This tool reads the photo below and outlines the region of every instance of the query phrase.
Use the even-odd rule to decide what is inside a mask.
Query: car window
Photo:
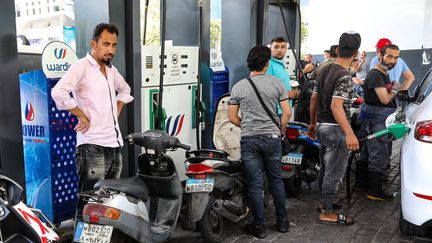
[[[428,75],[424,81],[419,88],[418,94],[416,98],[416,102],[420,103],[431,93],[432,89],[432,72],[429,72]]]

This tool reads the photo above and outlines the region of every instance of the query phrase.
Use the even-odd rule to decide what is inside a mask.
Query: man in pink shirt
[[[71,66],[68,71],[53,88],[51,94],[59,110],[68,110],[78,118],[78,125],[74,128],[77,133],[77,146],[75,155],[78,177],[78,188],[80,192],[92,189],[95,183],[100,179],[119,178],[122,167],[121,149],[123,142],[118,122],[118,117],[124,105],[132,101],[131,90],[129,86],[116,68],[112,66],[111,61],[115,54],[117,45],[118,29],[115,25],[102,23],[95,26],[91,43],[91,52]],[[85,203],[80,199],[77,206],[76,222],[82,219],[82,210]]]

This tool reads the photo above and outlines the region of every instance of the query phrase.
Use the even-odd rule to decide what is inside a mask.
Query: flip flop
[[[333,201],[332,210],[338,210],[342,209],[342,205],[340,204],[334,203]],[[318,206],[317,205],[316,209],[319,213],[322,209],[322,205]]]
[[[337,221],[333,221],[321,220],[319,218],[319,222],[323,224],[331,225],[335,225],[348,226],[353,224],[354,222],[354,221],[352,217],[345,216],[342,214],[338,214],[338,216]]]

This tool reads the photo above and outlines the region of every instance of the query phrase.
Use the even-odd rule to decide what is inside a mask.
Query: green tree
[[[146,39],[145,44],[148,45],[160,45],[160,1],[150,1],[149,3],[147,15],[147,22]],[[141,39],[142,39],[144,32],[144,14],[142,14],[141,17]],[[144,13],[144,7],[145,5],[143,0],[141,0],[141,12]]]
[[[210,22],[210,48],[215,48],[217,40],[221,40],[221,21],[216,19],[212,19]]]
[[[307,55],[307,46],[306,44],[308,36],[308,29],[307,24],[305,24],[302,20],[301,25],[301,48],[302,46],[300,53],[301,54],[300,58],[302,58],[306,53]]]

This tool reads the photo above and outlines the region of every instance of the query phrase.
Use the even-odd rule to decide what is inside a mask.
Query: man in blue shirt
[[[290,77],[285,67],[283,59],[284,59],[287,49],[287,43],[283,37],[277,37],[272,40],[270,49],[272,56],[270,60],[270,64],[266,72],[266,74],[275,76],[281,80],[287,91],[288,97],[290,99],[296,98],[298,95],[298,90],[292,90],[290,82]],[[282,114],[280,109],[278,106],[278,115]],[[290,100],[290,104],[292,107],[292,103]]]
[[[401,88],[402,90],[407,89],[411,86],[415,78],[413,74],[405,62],[402,58],[399,58],[394,68],[388,71],[389,77],[391,81],[395,81],[394,80],[399,82],[400,80],[401,75],[403,75],[404,79],[401,83],[402,84]],[[377,43],[376,47],[376,51],[377,55],[371,60],[370,66],[370,70],[374,68],[379,63],[378,56],[378,55],[383,47],[392,44],[392,43],[389,39],[385,38],[381,38]]]

